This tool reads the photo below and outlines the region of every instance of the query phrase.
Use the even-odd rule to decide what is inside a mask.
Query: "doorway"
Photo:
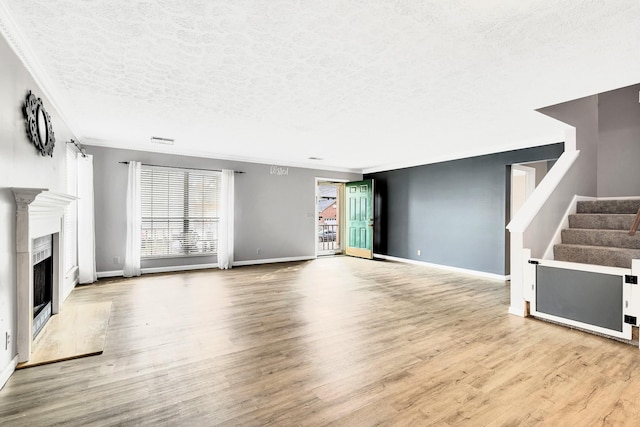
[[[532,162],[507,165],[507,184],[505,237],[505,274],[510,276],[510,234],[506,227],[516,214],[520,210],[550,169],[555,163],[556,159],[547,160]]]
[[[343,252],[342,241],[342,225],[344,222],[344,183],[335,181],[317,179],[316,192],[316,246],[316,252],[318,256],[339,254]]]

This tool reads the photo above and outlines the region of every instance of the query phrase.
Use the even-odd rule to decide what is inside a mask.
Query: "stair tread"
[[[564,261],[624,268],[631,268],[632,259],[640,259],[640,249],[635,249],[600,246],[596,246],[573,244],[556,244],[554,247],[554,260]]]
[[[631,236],[627,229],[622,230],[618,229],[595,229],[571,228],[562,230],[561,235],[561,242],[564,244],[570,244],[586,246],[612,247],[634,249],[640,249],[640,235]]]
[[[635,218],[635,215],[629,214],[572,214],[568,216],[569,228],[611,230],[629,230]]]
[[[576,207],[578,213],[583,213],[587,214],[592,213],[617,213],[636,214],[640,206],[640,198],[636,197],[632,198],[617,199],[601,200],[578,201]]]

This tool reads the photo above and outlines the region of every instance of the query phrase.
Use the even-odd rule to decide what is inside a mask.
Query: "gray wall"
[[[357,180],[363,177],[359,174],[306,169],[289,167],[289,175],[279,176],[270,174],[271,165],[239,162],[99,147],[87,146],[87,152],[94,155],[94,178],[96,221],[96,262],[98,272],[122,271],[125,254],[126,228],[126,200],[127,166],[118,162],[131,160],[151,164],[192,168],[215,169],[230,169],[246,172],[235,176],[235,261],[254,261],[285,258],[314,256],[316,247],[315,177],[323,178]],[[142,268],[173,266],[189,264],[204,264],[216,262],[216,257],[194,257],[190,258],[174,258],[142,262]],[[117,256],[121,262],[113,262]]]
[[[603,93],[598,96],[599,126],[598,166],[597,191],[599,197],[616,196],[640,196],[640,168],[637,163],[640,159],[640,105],[639,100],[640,84],[639,84]]]
[[[68,128],[25,68],[7,44],[4,38],[0,36],[0,124],[0,336],[2,340],[0,347],[0,372],[6,369],[15,355],[16,321],[16,265],[15,228],[16,206],[11,187],[25,187],[46,188],[56,192],[65,192],[65,166],[65,144],[72,136]],[[31,142],[27,139],[22,111],[22,105],[29,89],[43,100],[45,108],[50,114],[56,141],[53,157],[42,157]],[[13,337],[12,344],[5,350],[4,340],[6,331]]]
[[[508,200],[509,164],[552,159],[559,157],[563,150],[563,143],[550,145],[409,168],[371,174],[366,176],[375,179],[377,207],[380,216],[377,220],[375,250],[379,254],[502,275],[506,274],[505,261],[506,244],[505,231]],[[422,255],[417,255],[419,249]]]
[[[580,153],[578,158],[524,233],[524,247],[530,249],[533,257],[542,258],[546,249],[572,200],[575,195],[590,196],[597,196],[598,116],[597,96],[593,95],[553,106],[543,108],[537,111],[564,122],[576,128],[576,148]]]

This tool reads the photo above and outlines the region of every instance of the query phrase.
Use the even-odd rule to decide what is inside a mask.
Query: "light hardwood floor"
[[[69,298],[80,301],[113,301],[111,320],[103,355],[17,371],[0,393],[0,425],[5,426],[175,425],[180,426],[340,425],[353,426],[388,425],[547,425],[552,426],[637,425],[640,421],[640,352],[637,347],[532,319],[522,319],[508,314],[509,284],[405,264],[337,257],[312,261],[177,274],[151,275],[132,280],[118,280],[76,289]]]

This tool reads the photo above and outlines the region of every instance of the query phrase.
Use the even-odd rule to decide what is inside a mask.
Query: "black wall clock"
[[[45,110],[42,100],[29,91],[26,98],[23,110],[25,120],[27,136],[40,152],[44,156],[53,156],[53,151],[55,143],[55,139],[49,114]]]

